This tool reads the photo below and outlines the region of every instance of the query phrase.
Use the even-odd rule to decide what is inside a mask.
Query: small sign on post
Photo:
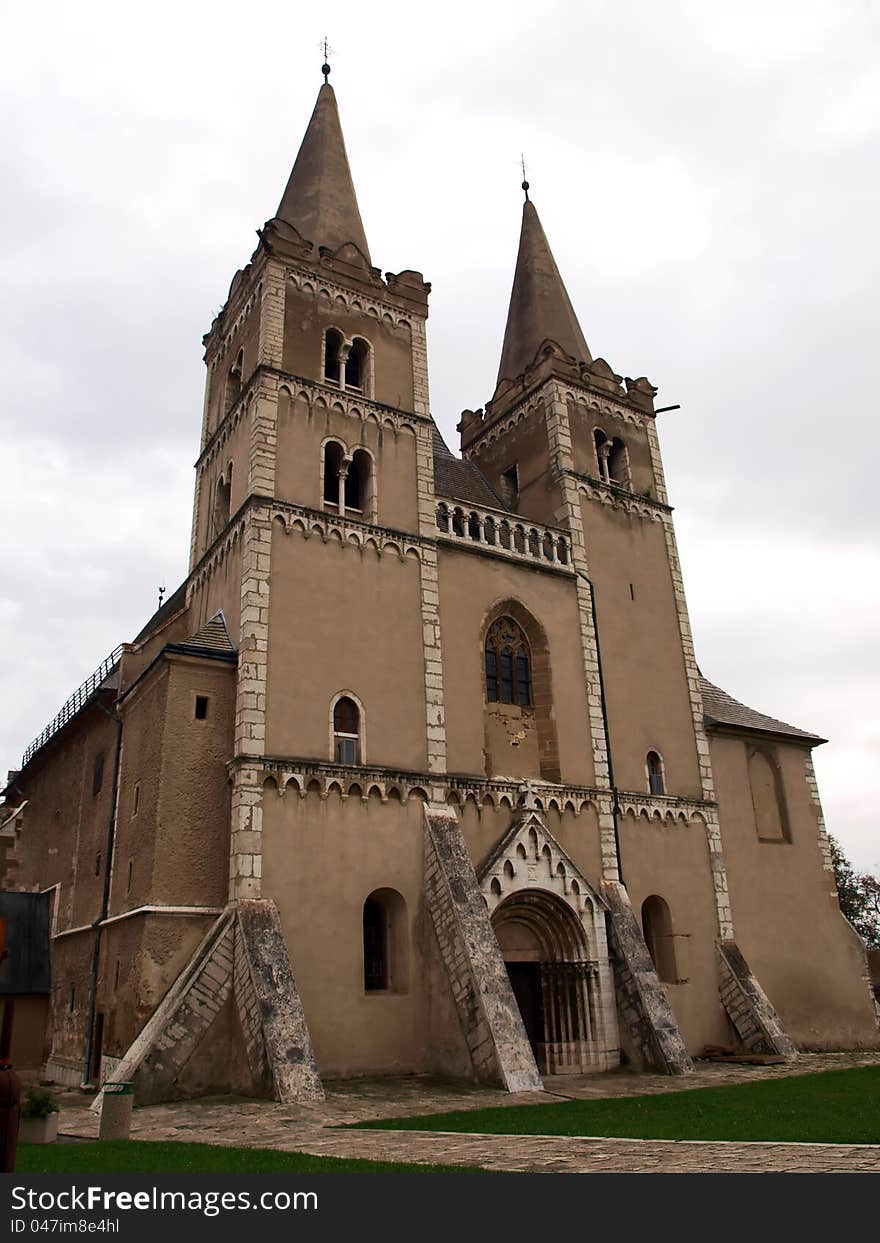
[[[100,1140],[117,1140],[130,1138],[130,1134],[134,1092],[132,1082],[105,1082],[103,1089],[99,1135]]]

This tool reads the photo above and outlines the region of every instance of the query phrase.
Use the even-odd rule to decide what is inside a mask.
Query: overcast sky
[[[873,1],[586,0],[582,3],[301,3],[153,2],[147,7],[89,1],[7,7],[0,50],[2,319],[2,525],[0,762],[3,772],[114,645],[132,638],[155,607],[159,584],[172,591],[185,575],[203,386],[201,338],[256,242],[254,230],[274,213],[321,81],[318,41],[327,33],[347,146],[373,259],[383,270],[420,269],[433,284],[429,337],[433,413],[453,448],[459,411],[485,403],[494,387],[519,230],[522,150],[539,212],[592,351],[622,375],[647,375],[659,388],[658,405],[682,404],[658,421],[699,659],[705,675],[748,704],[833,740],[815,754],[828,825],[858,866],[880,868],[877,810],[880,726],[877,364],[880,190],[880,7]]]

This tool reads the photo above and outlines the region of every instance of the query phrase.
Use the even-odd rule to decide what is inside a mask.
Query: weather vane
[[[329,57],[335,52],[330,45],[327,37],[325,36],[318,45],[319,50],[323,50],[324,62],[321,68],[326,84],[330,72]]]
[[[529,184],[526,173],[526,166],[524,158],[524,154],[521,154],[521,164],[523,179],[522,184],[522,188],[525,194],[526,201],[529,201]]]

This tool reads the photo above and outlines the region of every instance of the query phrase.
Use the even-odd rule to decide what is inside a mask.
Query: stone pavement
[[[545,1094],[508,1094],[498,1089],[448,1084],[426,1077],[325,1082],[325,1102],[293,1105],[225,1097],[179,1102],[135,1109],[131,1137],[146,1140],[172,1140],[279,1149],[328,1156],[427,1163],[476,1165],[493,1170],[544,1172],[651,1172],[674,1173],[711,1172],[880,1172],[880,1146],[776,1143],[735,1143],[493,1135],[406,1131],[343,1131],[331,1129],[341,1124],[369,1119],[567,1099],[614,1098],[684,1090],[880,1063],[880,1053],[802,1054],[795,1063],[761,1066],[697,1062],[694,1074],[683,1078],[620,1072],[595,1076],[557,1076],[545,1078]],[[87,1109],[91,1099],[69,1090],[61,1095],[60,1133],[89,1139],[98,1135],[98,1118]]]

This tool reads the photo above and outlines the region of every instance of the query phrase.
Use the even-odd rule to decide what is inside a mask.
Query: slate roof
[[[433,454],[435,489],[438,496],[488,508],[510,510],[491,487],[483,474],[475,464],[455,457],[447,446],[435,423],[433,427]]]
[[[701,676],[700,683],[704,709],[704,721],[707,726],[725,726],[737,729],[778,734],[816,744],[824,743],[826,739],[765,715],[737,701],[724,691]]]
[[[153,614],[132,642],[137,645],[142,642],[162,624],[174,614],[184,607],[186,594],[186,578]]]
[[[234,658],[237,650],[231,638],[223,611],[221,610],[186,640],[168,645],[170,650],[204,656],[223,658]]]

